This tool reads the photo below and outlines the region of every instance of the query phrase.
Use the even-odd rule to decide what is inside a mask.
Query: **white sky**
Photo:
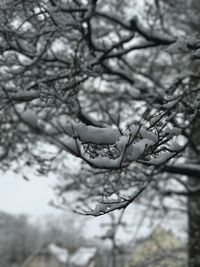
[[[53,198],[53,191],[52,187],[53,183],[53,180],[49,178],[50,179],[39,177],[33,177],[30,181],[26,181],[18,175],[11,172],[5,174],[0,172],[0,210],[10,213],[14,214],[18,214],[23,213],[34,216],[40,216],[49,213],[56,212],[54,207],[53,208],[48,205],[49,201]]]
[[[49,202],[54,198],[53,185],[55,185],[55,179],[52,178],[32,177],[30,181],[26,181],[18,175],[9,172],[5,174],[0,173],[0,211],[2,211],[16,215],[21,214],[27,214],[34,220],[38,221],[46,215],[59,215],[71,218],[73,217],[75,222],[77,222],[84,225],[82,230],[84,235],[91,238],[105,234],[106,228],[102,229],[101,224],[111,221],[109,216],[93,217],[86,217],[83,219],[83,215],[73,215],[70,213],[60,211],[49,205]],[[145,236],[151,232],[159,223],[159,220],[154,220],[153,226],[147,217],[138,234],[138,226],[143,222],[140,222],[142,215],[142,210],[139,206],[134,204],[129,206],[126,212],[124,219],[129,224],[128,231],[121,230],[117,233],[121,241],[127,241],[133,238],[136,233],[140,236]],[[166,221],[166,218],[162,223],[163,226],[169,229],[173,229],[176,234],[182,232],[184,226],[177,217],[177,220]],[[82,223],[85,219],[85,224]]]
[[[19,175],[9,172],[7,173],[0,173],[0,211],[2,211],[16,215],[23,214],[27,214],[33,219],[37,221],[43,216],[52,214],[53,215],[74,216],[74,220],[78,220],[83,221],[83,216],[80,215],[71,215],[60,211],[49,205],[49,202],[54,198],[53,185],[55,184],[55,180],[52,178],[32,177],[30,181],[26,181]],[[100,217],[85,217],[84,234],[88,237],[92,237],[101,236],[106,230],[106,228],[102,229],[101,224],[105,223],[110,221],[109,216],[102,216]],[[126,220],[133,221],[133,207],[130,207],[131,212],[127,212]],[[120,230],[120,239],[127,240],[127,234]],[[128,235],[131,237],[129,231]],[[77,217],[81,216],[81,218]]]
[[[24,168],[23,172],[31,180],[27,181],[21,177],[23,176],[15,173],[11,171],[4,173],[0,172],[0,210],[10,213],[15,214],[19,214],[24,213],[31,216],[35,216],[39,217],[50,213],[56,214],[61,211],[59,211],[50,205],[50,201],[54,199],[55,195],[53,188],[56,184],[56,175],[54,176],[45,177],[35,175],[33,170],[27,168],[28,174]],[[72,156],[68,154],[69,169],[78,169],[79,167],[77,160]],[[48,145],[48,150],[54,152],[55,147]]]

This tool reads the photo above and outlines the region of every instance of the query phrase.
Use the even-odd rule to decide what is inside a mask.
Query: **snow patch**
[[[30,110],[31,109],[26,109],[25,111],[20,114],[22,120],[31,127],[34,128],[38,128],[38,122],[37,117],[34,111]]]
[[[88,265],[90,261],[91,261],[93,257],[94,258],[97,251],[97,249],[95,248],[87,248],[81,247],[81,249],[80,247],[76,253],[75,251],[75,255],[74,253],[71,258],[70,263],[76,265],[77,267],[80,266],[84,266]]]
[[[61,247],[57,245],[52,243],[53,244],[50,244],[48,248],[49,252],[55,256],[59,261],[63,263],[67,263],[69,259],[69,254],[67,250],[67,249]]]
[[[119,139],[120,135],[119,131],[110,127],[102,128],[91,126],[87,126],[81,123],[74,123],[72,124],[66,125],[65,129],[68,135],[72,136],[76,136],[78,138],[82,141],[88,143],[92,143],[101,145],[102,144],[106,144],[111,145],[115,143]]]

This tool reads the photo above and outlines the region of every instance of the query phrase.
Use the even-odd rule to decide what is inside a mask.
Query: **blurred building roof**
[[[177,267],[186,265],[187,261],[186,251],[181,241],[176,238],[172,233],[160,227],[159,227],[150,234],[150,236],[145,239],[140,241],[133,250],[133,254],[129,264],[127,266],[135,267],[136,266],[160,267],[164,267],[168,266],[173,267]]]

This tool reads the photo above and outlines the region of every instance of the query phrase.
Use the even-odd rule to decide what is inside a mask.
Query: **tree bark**
[[[200,193],[196,193],[198,194],[191,194],[188,198],[188,266],[191,267],[199,267],[200,265]],[[194,127],[191,131],[191,139],[194,144],[196,148],[196,152],[195,152],[191,150],[191,157],[195,160],[197,164],[199,163],[200,165],[200,153],[198,153],[198,150],[200,146],[200,121],[199,119]],[[190,177],[188,179],[188,185],[195,188],[200,187],[200,178]]]
[[[200,265],[200,194],[195,194],[197,195],[190,195],[188,198],[188,262],[189,267],[199,267]],[[196,186],[200,186],[200,180],[195,178],[191,177],[190,177],[188,181],[189,185]]]

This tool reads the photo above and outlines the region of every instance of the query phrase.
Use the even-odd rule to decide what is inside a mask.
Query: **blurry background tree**
[[[84,245],[88,244],[89,246],[91,241],[88,239],[84,239],[82,235],[82,228],[71,223],[69,218],[65,219],[58,217],[44,218],[45,228],[38,222],[31,222],[26,217],[22,215],[18,216],[11,215],[4,213],[0,213],[0,248],[1,266],[6,267],[13,267],[21,266],[26,259],[30,256],[39,250],[45,244],[58,243],[67,248],[69,252],[72,252],[84,244]]]
[[[0,213],[0,221],[1,225],[0,230],[0,245],[1,265],[7,267],[19,265],[20,266],[26,258],[30,255],[36,250],[39,243],[40,232],[29,223],[28,224],[27,218],[22,216],[16,217],[4,213]]]
[[[58,172],[64,177],[58,187],[63,206],[68,204],[70,197],[65,197],[65,193],[73,191],[73,200],[71,204],[77,203],[76,212],[85,209],[85,214],[98,216],[116,209],[124,209],[138,197],[145,189],[151,198],[158,198],[165,201],[164,197],[179,196],[185,207],[188,198],[189,230],[189,267],[199,266],[200,245],[199,186],[200,169],[199,164],[199,110],[200,106],[199,87],[199,73],[200,41],[198,34],[199,21],[196,15],[199,6],[198,1],[137,1],[97,1],[93,0],[59,1],[49,0],[39,1],[5,0],[1,5],[0,82],[1,87],[0,118],[1,122],[0,149],[0,166],[2,170],[12,169],[25,173],[34,166],[38,174],[45,175],[51,171]],[[77,170],[68,167],[67,153],[75,156],[81,160]],[[101,202],[91,209],[86,208],[92,200]],[[183,175],[189,176],[188,181]]]
[[[49,217],[47,216],[44,221],[45,225],[42,237],[41,244],[48,243],[52,243],[52,242],[60,244],[65,247],[66,247],[69,252],[72,253],[78,248],[82,246],[90,245],[90,241],[91,242],[88,238],[83,235],[83,230],[84,222],[80,220],[76,225],[76,220],[73,216],[69,218],[58,216]]]

